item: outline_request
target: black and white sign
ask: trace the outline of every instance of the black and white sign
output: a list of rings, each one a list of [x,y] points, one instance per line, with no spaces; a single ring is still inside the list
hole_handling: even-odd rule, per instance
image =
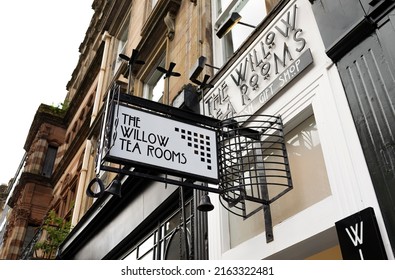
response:
[[[243,110],[239,113],[240,115],[253,114],[265,104],[295,78],[313,62],[313,61],[310,49],[308,49],[286,69],[279,75],[247,105],[245,106]]]
[[[348,260],[385,260],[387,257],[373,208],[370,207],[363,210],[341,220],[335,223],[343,259]]]
[[[210,129],[181,122],[125,106],[119,105],[114,114],[111,138],[110,149],[106,157],[111,161],[124,162],[132,163],[137,166],[148,166],[171,173],[179,175],[183,174],[195,178],[204,178],[209,182],[218,183],[218,177],[216,132]]]

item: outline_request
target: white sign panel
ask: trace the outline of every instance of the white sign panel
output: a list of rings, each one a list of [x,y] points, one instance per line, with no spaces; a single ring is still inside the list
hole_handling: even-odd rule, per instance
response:
[[[110,149],[107,156],[118,161],[127,161],[142,166],[153,166],[159,169],[169,171],[174,174],[181,175],[192,175],[192,177],[204,178],[216,183],[218,179],[217,152],[216,141],[216,132],[213,130],[188,124],[125,106],[119,105],[119,109],[115,109],[113,128]]]

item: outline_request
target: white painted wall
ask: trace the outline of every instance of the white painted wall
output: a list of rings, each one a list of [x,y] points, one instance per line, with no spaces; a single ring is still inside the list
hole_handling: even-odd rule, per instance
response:
[[[376,197],[356,131],[341,82],[336,67],[326,55],[320,34],[309,1],[305,0],[290,1],[288,8],[296,4],[298,8],[297,26],[303,29],[303,35],[307,42],[306,48],[311,48],[314,64],[302,74],[259,111],[260,114],[281,115],[285,126],[285,130],[289,130],[299,123],[308,113],[314,113],[316,121],[332,195],[291,217],[280,224],[274,226],[274,241],[267,244],[264,232],[232,249],[229,248],[229,234],[227,218],[228,212],[220,205],[217,193],[209,195],[216,209],[208,213],[209,229],[209,259],[260,259],[269,258],[274,255],[290,258],[303,258],[337,244],[336,230],[334,230],[335,222],[367,207],[373,207],[377,218],[389,259],[394,259]],[[221,83],[224,78],[218,81],[217,85]]]

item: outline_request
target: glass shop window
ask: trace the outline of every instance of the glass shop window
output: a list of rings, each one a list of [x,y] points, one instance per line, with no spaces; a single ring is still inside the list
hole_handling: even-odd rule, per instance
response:
[[[158,102],[161,100],[164,94],[165,90],[165,86],[164,73],[161,72],[157,70],[156,69],[157,66],[161,66],[161,67],[165,68],[165,55],[162,55],[162,58],[160,59],[158,64],[153,67],[151,75],[149,75],[149,77],[145,79],[143,91],[143,97],[150,100]]]
[[[112,65],[112,71],[114,76],[117,72],[119,68],[122,63],[122,59],[119,56],[119,54],[123,54],[130,55],[124,52],[127,44],[128,39],[129,25],[129,14],[126,21],[123,24],[121,28],[115,37],[114,55]]]
[[[293,185],[293,189],[271,204],[270,203],[273,226],[296,214],[331,195],[330,187],[323,158],[320,141],[314,116],[311,116],[285,135],[286,147],[290,166]],[[230,248],[233,248],[245,241],[265,231],[264,222],[263,210],[260,211],[246,219],[244,219],[231,213],[228,214],[230,233]],[[251,208],[255,207],[253,202],[246,201],[246,208]]]
[[[193,248],[192,237],[192,227],[193,217],[191,209],[191,200],[185,204],[186,222],[186,233],[184,230],[184,224],[182,220],[182,214],[181,210],[178,210],[162,221],[159,224],[154,230],[139,241],[132,249],[124,259],[129,260],[173,260],[188,259],[187,256],[191,256]]]

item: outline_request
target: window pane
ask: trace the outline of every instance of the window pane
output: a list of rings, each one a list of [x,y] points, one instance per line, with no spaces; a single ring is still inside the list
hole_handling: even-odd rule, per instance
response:
[[[215,20],[215,25],[217,29],[230,17],[233,12],[238,12],[241,16],[241,22],[252,26],[256,26],[263,20],[267,13],[266,10],[266,5],[264,0],[217,0],[216,11],[217,17]],[[254,31],[255,27],[251,27],[241,24],[236,24],[229,33],[219,40],[214,40],[215,43],[220,44],[220,48],[222,49],[222,63],[228,60],[231,55],[237,50],[250,34]]]
[[[153,234],[139,246],[138,253],[139,258],[143,255],[148,251],[153,248],[154,244],[154,234]]]
[[[172,217],[169,221],[165,223],[165,227],[164,228],[165,230],[164,234],[165,236],[169,234],[171,232],[178,226],[179,226],[180,222],[180,213],[178,212],[177,214]]]
[[[123,259],[127,260],[136,260],[137,258],[137,251],[135,248],[135,250],[131,252],[128,256]]]
[[[164,254],[164,259],[169,260],[183,260],[187,259],[187,248],[189,253],[191,249],[190,246],[191,237],[190,232],[190,226],[188,223],[187,230],[187,236],[185,236],[184,229],[178,229],[172,234],[170,238],[166,240],[166,244]],[[187,238],[187,240],[184,239]]]
[[[122,60],[119,56],[120,53],[125,54],[125,48],[128,38],[129,21],[127,20],[123,25],[116,37],[115,46],[114,56],[113,60],[112,65],[113,74],[115,74],[120,66],[122,62]]]
[[[181,210],[179,209],[162,220],[158,220],[159,225],[156,223],[155,230],[141,239],[141,241],[131,247],[131,252],[123,259],[158,259],[156,258],[165,259],[187,259],[187,250],[191,255],[193,248],[191,230],[192,215],[191,210],[191,201],[189,200],[185,206],[187,222],[187,246],[185,243],[184,229],[181,218]]]
[[[149,98],[153,101],[159,101],[163,95],[164,93],[164,84],[165,86],[164,80],[163,78],[164,74],[162,74],[152,87],[151,94],[151,98]]]
[[[217,15],[219,15],[231,4],[232,0],[217,0],[218,2],[218,8]]]
[[[165,89],[165,85],[164,74],[156,69],[157,66],[161,66],[161,67],[165,68],[165,59],[164,55],[163,55],[160,61],[160,63],[154,66],[154,69],[152,69],[152,73],[145,79],[144,86],[144,90],[143,97],[150,100],[158,102],[162,97],[164,93]]]
[[[152,250],[150,251],[145,255],[144,256],[139,258],[139,260],[153,260],[154,258],[154,251]]]
[[[242,17],[241,22],[254,26],[256,26],[263,20],[266,15],[266,11],[265,2],[262,0],[250,0],[244,6],[239,13]],[[232,29],[231,33],[233,44],[233,51],[237,50],[243,42],[252,32],[254,28],[240,24],[238,24]]]
[[[50,177],[52,174],[52,172],[54,167],[55,159],[56,161],[57,148],[52,146],[49,146],[46,154],[43,166],[42,175],[46,177]]]

